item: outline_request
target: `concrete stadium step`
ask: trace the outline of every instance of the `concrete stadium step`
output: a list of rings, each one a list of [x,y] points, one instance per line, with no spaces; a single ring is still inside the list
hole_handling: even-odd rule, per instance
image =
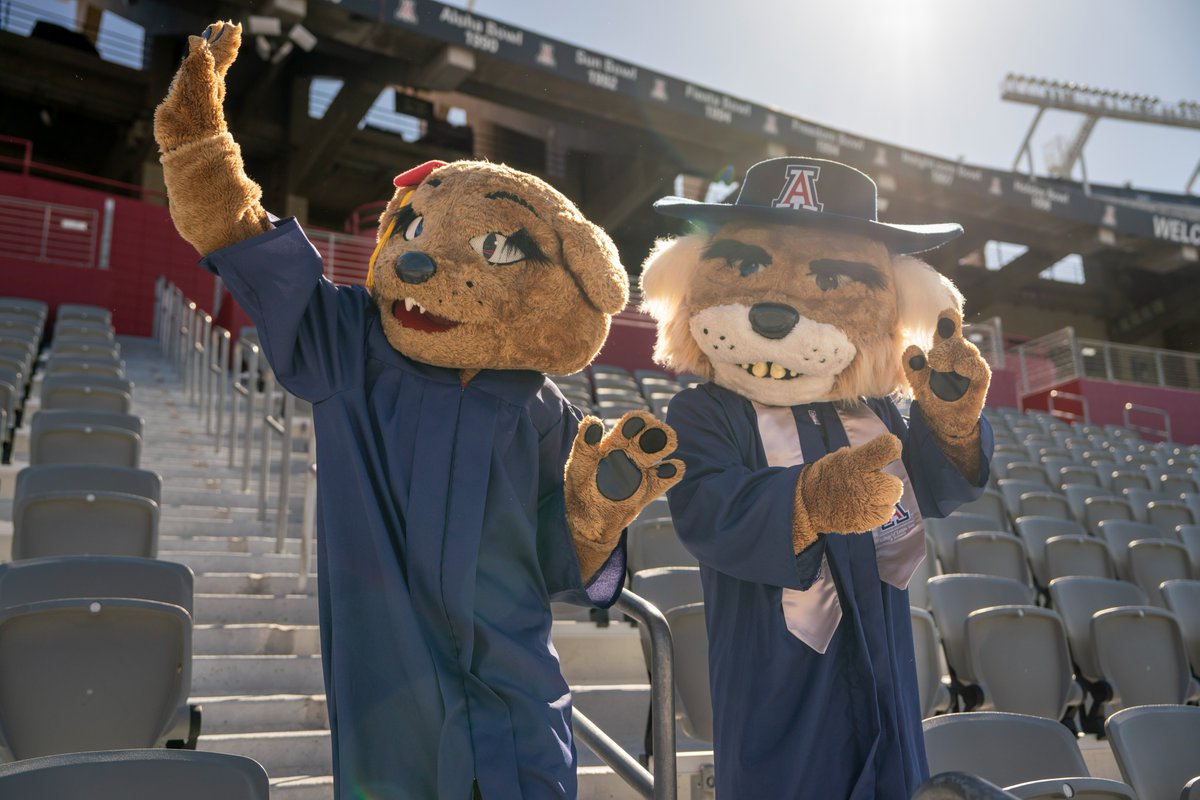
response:
[[[260,594],[197,594],[194,598],[194,621],[199,624],[270,623],[288,625],[312,625],[318,622],[317,597],[313,594],[266,595]]]
[[[203,697],[193,696],[188,701],[203,706],[202,729],[206,735],[243,733],[310,730],[321,731],[329,728],[324,694],[249,696],[244,695]]]
[[[315,655],[202,655],[193,657],[191,694],[195,696],[236,695],[316,694],[325,691],[320,657]]]
[[[332,771],[332,759],[329,730],[321,731],[287,731],[201,735],[198,742],[198,750],[229,753],[249,757],[260,763],[270,776],[280,777],[301,775],[312,776],[330,775]]]
[[[255,624],[251,623],[222,625],[202,624],[196,625],[193,630],[193,656],[210,655],[284,655],[315,656],[320,654],[319,628],[315,625]]]
[[[604,629],[590,622],[560,621],[553,622],[551,641],[558,654],[563,674],[571,686],[591,684],[643,683],[648,679],[638,631],[627,624],[614,623]]]
[[[160,550],[158,555],[160,559],[186,564],[197,574],[241,572],[250,573],[296,573],[299,563],[298,555],[283,554],[219,553]]]
[[[332,800],[333,794],[332,776],[288,776],[271,779],[270,791],[272,800]]]
[[[255,555],[275,554],[276,540],[272,529],[270,535],[240,535],[234,532],[236,526],[230,524],[226,533],[207,533],[192,535],[164,535],[160,525],[159,549],[173,552],[210,553],[243,553]],[[299,537],[284,539],[284,554],[294,555],[299,553],[301,542]]]
[[[208,573],[195,576],[194,591],[198,594],[265,594],[270,595],[301,594],[297,587],[298,576],[294,573],[257,574],[253,573]],[[315,572],[310,574],[305,593],[315,594],[317,577]]]

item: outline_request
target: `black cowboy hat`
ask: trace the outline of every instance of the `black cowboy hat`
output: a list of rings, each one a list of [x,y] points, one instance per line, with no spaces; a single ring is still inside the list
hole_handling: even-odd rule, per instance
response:
[[[869,176],[847,165],[828,160],[796,157],[780,157],[759,162],[749,168],[735,203],[707,203],[671,196],[654,202],[656,212],[672,217],[718,224],[736,220],[749,220],[829,229],[867,236],[884,243],[893,254],[912,254],[934,249],[963,234],[963,228],[955,223],[912,225],[879,222],[877,215],[877,187]]]

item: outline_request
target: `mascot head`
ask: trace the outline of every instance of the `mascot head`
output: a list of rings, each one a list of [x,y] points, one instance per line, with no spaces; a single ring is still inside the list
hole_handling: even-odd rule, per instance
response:
[[[367,283],[379,308],[384,332],[392,346],[408,357],[432,365],[464,369],[525,369],[567,375],[586,367],[606,339],[611,315],[623,310],[628,300],[628,279],[612,241],[602,229],[587,220],[568,199],[540,179],[501,165],[475,161],[450,162],[431,162],[397,176],[395,194],[383,213]]]
[[[901,225],[878,222],[875,184],[868,176],[848,166],[827,160],[787,157],[763,161],[750,168],[735,203],[702,203],[670,196],[655,203],[657,212],[697,222],[704,232],[659,241],[645,263],[642,278],[644,306],[659,324],[655,360],[676,371],[696,373],[754,401],[769,405],[789,405],[820,401],[852,401],[862,396],[884,396],[906,386],[900,356],[911,342],[927,346],[941,310],[962,307],[962,297],[950,281],[910,254],[936,248],[963,233],[957,224]]]

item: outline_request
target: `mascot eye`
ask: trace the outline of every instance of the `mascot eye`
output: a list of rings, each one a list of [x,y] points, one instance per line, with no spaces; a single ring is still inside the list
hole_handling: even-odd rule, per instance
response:
[[[829,291],[844,286],[852,280],[849,276],[842,274],[819,273],[814,276],[816,285],[823,291]]]
[[[406,227],[403,235],[405,240],[412,240],[420,236],[423,231],[423,216],[417,216]]]
[[[757,261],[750,258],[738,259],[728,259],[728,265],[733,268],[737,269],[742,277],[747,277],[767,268],[768,264]]]
[[[504,265],[516,263],[523,260],[527,257],[527,253],[515,240],[520,239],[515,234],[511,236],[495,233],[489,233],[485,235],[475,237],[470,240],[471,247],[482,256],[488,263],[496,265]]]

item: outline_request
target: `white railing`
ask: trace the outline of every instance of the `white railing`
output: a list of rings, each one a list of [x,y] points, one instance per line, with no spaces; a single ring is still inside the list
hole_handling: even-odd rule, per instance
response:
[[[5,196],[0,196],[0,255],[18,259],[86,268],[97,267],[98,211],[90,209]]]
[[[966,339],[976,345],[987,362],[992,368],[1003,369],[1006,365],[1004,340],[1001,320],[997,315],[988,319],[963,325],[963,334]]]
[[[1023,395],[1052,388],[1068,380],[1083,378],[1200,391],[1200,354],[1107,342],[1102,340],[1078,338],[1070,327],[1019,345],[1008,353],[1009,363],[1015,365],[1019,379],[1018,387]]]
[[[370,257],[374,250],[375,240],[369,237],[338,233],[329,231],[308,229],[306,234],[323,259],[325,275],[332,283],[347,285],[363,285],[366,279]]]

